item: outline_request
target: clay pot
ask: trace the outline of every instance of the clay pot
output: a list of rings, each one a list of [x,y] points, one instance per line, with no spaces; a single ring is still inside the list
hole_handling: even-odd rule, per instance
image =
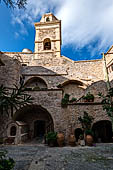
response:
[[[64,134],[62,133],[58,133],[57,136],[57,140],[58,146],[62,147],[64,144]]]
[[[93,137],[90,135],[86,135],[85,139],[86,141],[86,145],[91,146],[93,145]]]
[[[69,137],[69,145],[71,146],[75,146],[76,139],[74,135],[72,133]]]

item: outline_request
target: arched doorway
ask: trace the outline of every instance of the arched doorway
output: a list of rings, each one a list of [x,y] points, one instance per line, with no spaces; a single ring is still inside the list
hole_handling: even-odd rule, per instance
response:
[[[75,128],[75,136],[77,142],[78,140],[80,135],[83,135],[83,130],[81,128],[77,128],[76,130]]]
[[[92,130],[94,134],[94,141],[97,142],[111,142],[112,136],[112,125],[110,121],[106,120],[101,120],[103,121],[99,121],[95,123],[94,124],[92,128]]]
[[[12,126],[10,129],[10,136],[16,136],[16,126]]]
[[[40,106],[36,105],[30,105],[32,106],[27,106],[18,111],[14,116],[14,120],[18,121],[22,121],[26,123],[27,123],[28,127],[28,133],[29,139],[38,138],[36,137],[41,137],[41,138],[50,131],[53,131],[54,129],[53,119],[52,118],[48,111],[44,108]]]

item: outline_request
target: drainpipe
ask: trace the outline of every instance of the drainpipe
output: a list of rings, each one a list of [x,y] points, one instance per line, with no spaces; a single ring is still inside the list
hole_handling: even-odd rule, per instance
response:
[[[105,75],[105,79],[107,86],[108,92],[111,87],[110,84],[108,71],[106,61],[105,54],[103,52],[103,56],[104,66]]]

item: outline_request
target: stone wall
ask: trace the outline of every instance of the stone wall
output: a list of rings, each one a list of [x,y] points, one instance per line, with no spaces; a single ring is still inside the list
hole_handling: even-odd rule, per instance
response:
[[[0,58],[1,58],[5,65],[4,66],[0,66],[0,85],[2,84],[7,87],[14,87],[14,85],[19,85],[20,78],[21,72],[21,66],[18,60],[17,59],[13,59],[9,56],[5,54],[0,54]]]
[[[54,124],[55,131],[56,130],[60,129],[59,128],[59,124],[62,119],[61,104],[62,94],[62,90],[46,90],[42,91],[35,91],[27,92],[33,97],[34,101],[33,99],[33,105],[41,106],[41,107],[46,109],[51,116],[53,120]]]
[[[108,116],[105,111],[104,112],[101,104],[98,105],[94,104],[87,105],[83,104],[74,105],[74,104],[72,105],[68,105],[68,107],[66,108],[62,108],[62,114],[64,115],[63,117],[62,124],[64,129],[63,130],[65,134],[67,140],[69,135],[69,134],[74,133],[75,129],[80,128],[82,128],[80,122],[78,121],[78,117],[83,116],[84,111],[86,111],[89,115],[93,116],[94,119],[92,125],[92,127],[94,123],[102,120],[107,120],[111,121],[109,117]]]

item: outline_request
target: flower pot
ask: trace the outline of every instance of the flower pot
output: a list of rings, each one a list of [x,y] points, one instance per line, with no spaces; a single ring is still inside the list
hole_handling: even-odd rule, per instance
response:
[[[57,140],[58,146],[62,147],[64,144],[64,134],[62,133],[58,133],[57,136]]]
[[[71,146],[75,146],[76,139],[74,135],[70,134],[72,135],[70,135],[68,141],[69,139],[69,145]]]
[[[86,141],[86,145],[88,146],[92,146],[93,144],[93,137],[90,135],[86,135],[85,139]]]

